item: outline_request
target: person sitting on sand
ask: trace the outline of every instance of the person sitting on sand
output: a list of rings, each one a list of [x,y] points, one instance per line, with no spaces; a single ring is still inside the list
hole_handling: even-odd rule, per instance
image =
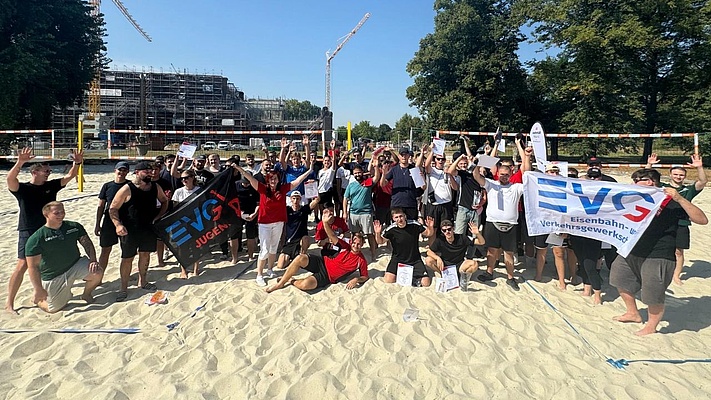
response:
[[[414,220],[407,220],[406,212],[400,208],[396,207],[391,210],[391,215],[394,222],[386,228],[384,230],[379,221],[374,221],[374,230],[377,244],[382,245],[389,241],[392,245],[392,256],[385,273],[384,278],[384,282],[389,283],[396,283],[398,264],[403,264],[413,266],[413,283],[418,281],[421,286],[428,287],[431,283],[431,277],[422,260],[419,248],[419,238],[420,234],[428,239],[434,235],[434,220],[431,216],[426,218],[427,228]]]
[[[98,263],[94,246],[83,226],[77,222],[65,221],[65,209],[61,202],[53,201],[48,203],[41,209],[47,223],[29,237],[25,247],[25,251],[30,279],[34,289],[34,303],[45,312],[54,313],[64,308],[72,297],[71,288],[75,280],[82,279],[86,281],[82,299],[89,303],[93,302],[92,292],[102,280],[103,270]],[[78,241],[83,247],[87,256],[82,257],[76,244]]]
[[[350,244],[337,236],[331,228],[334,217],[332,209],[326,209],[323,214],[324,228],[329,240],[337,254],[332,257],[324,257],[319,255],[305,254],[298,255],[289,265],[284,274],[275,285],[266,289],[267,293],[283,288],[289,282],[299,289],[305,291],[327,286],[330,283],[335,283],[352,273],[358,270],[360,275],[349,280],[346,286],[347,289],[352,289],[363,284],[369,279],[367,267],[367,261],[361,251],[365,239],[361,233],[353,235]],[[314,274],[302,279],[290,280],[302,268]]]
[[[640,336],[655,333],[664,313],[665,292],[672,280],[676,262],[676,239],[679,219],[688,218],[692,222],[704,226],[709,222],[703,211],[682,196],[676,189],[667,187],[663,190],[670,199],[652,220],[627,257],[618,256],[613,263],[610,274],[610,284],[617,288],[626,306],[626,312],[622,315],[615,317],[615,321],[641,323],[642,319],[636,304],[635,294],[641,291],[641,301],[648,305],[648,320],[642,329],[635,333]],[[640,169],[632,174],[632,178],[636,185],[645,186],[660,186],[660,173],[652,169]]]
[[[293,190],[290,195],[291,205],[287,207],[287,221],[284,228],[285,232],[284,243],[281,249],[277,263],[277,269],[284,269],[286,265],[300,254],[305,254],[310,244],[310,238],[308,234],[308,218],[312,211],[318,208],[318,197],[314,198],[308,205],[302,205],[302,194],[297,190]]]
[[[474,222],[468,222],[470,232],[474,237],[473,242],[465,235],[454,234],[454,223],[450,220],[444,219],[439,227],[443,237],[436,237],[434,241],[427,251],[427,256],[425,260],[425,265],[437,272],[442,272],[446,266],[456,265],[461,276],[460,285],[465,291],[468,284],[469,279],[474,272],[478,269],[478,265],[477,261],[469,259],[465,260],[465,256],[470,245],[484,245],[485,239]]]

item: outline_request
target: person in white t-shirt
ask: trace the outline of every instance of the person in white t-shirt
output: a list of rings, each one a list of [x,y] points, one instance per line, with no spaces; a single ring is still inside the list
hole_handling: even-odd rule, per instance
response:
[[[185,200],[193,194],[201,189],[201,187],[196,185],[195,172],[192,170],[185,170],[181,172],[181,179],[183,186],[175,190],[171,199],[176,204]],[[180,279],[188,279],[188,273],[184,266],[180,264],[181,272]],[[198,276],[199,261],[195,261],[193,268],[193,275]]]
[[[509,180],[513,171],[507,166],[502,166],[498,168],[499,180],[495,181],[482,177],[479,166],[474,169],[473,177],[487,192],[487,203],[486,207],[487,221],[484,230],[484,236],[487,247],[487,271],[479,275],[477,279],[483,282],[493,280],[494,265],[498,262],[502,250],[504,253],[504,260],[507,272],[507,284],[514,290],[519,291],[519,286],[513,275],[514,269],[514,254],[517,250],[517,237],[515,228],[518,222],[518,205],[523,192],[523,185],[519,183],[511,183]]]
[[[351,171],[344,167],[345,166],[340,166],[336,172],[336,186],[335,184],[337,199],[338,201],[334,201],[335,207],[335,213],[336,217],[341,216],[343,196],[347,187],[350,182],[351,175]]]
[[[326,203],[334,203],[336,194],[334,184],[336,172],[333,165],[333,161],[330,155],[325,155],[323,158],[323,168],[319,170],[318,175],[319,210],[322,215]]]

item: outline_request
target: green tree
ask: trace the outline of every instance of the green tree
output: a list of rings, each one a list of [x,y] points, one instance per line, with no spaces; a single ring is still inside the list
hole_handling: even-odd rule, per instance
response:
[[[45,128],[50,125],[52,108],[56,106],[64,107],[72,104],[82,98],[97,70],[106,60],[99,55],[103,49],[103,17],[94,18],[90,16],[90,8],[85,1],[77,0],[3,0],[0,4],[0,78],[0,129],[23,128]]]
[[[284,120],[312,120],[320,118],[322,112],[319,106],[311,104],[310,101],[301,101],[294,99],[285,100]]]
[[[355,139],[365,138],[373,140],[377,140],[378,134],[378,128],[372,125],[371,125],[370,121],[364,121],[366,120],[358,122],[355,126],[352,127],[352,137]]]
[[[395,127],[389,136],[390,140],[395,141],[395,137],[399,135],[400,141],[409,140],[410,131],[412,130],[413,136],[413,141],[422,143],[430,141],[433,133],[433,131],[428,128],[424,120],[419,117],[410,115],[406,113],[396,122]]]
[[[582,0],[520,0],[520,10],[536,27],[534,35],[546,45],[559,47],[561,51],[556,62],[565,68],[556,72],[558,84],[552,96],[564,103],[559,124],[562,129],[571,132],[616,133],[631,132],[647,133],[684,130],[690,119],[708,120],[711,115],[700,109],[691,110],[701,92],[707,91],[711,82],[711,32],[708,28],[711,24],[711,7],[708,1],[679,0],[619,0],[610,2]],[[652,138],[644,142],[643,159],[652,151]]]
[[[499,125],[504,129],[514,129],[523,124],[526,95],[525,73],[515,52],[523,38],[519,31],[519,26],[511,18],[511,5],[514,0],[435,0],[434,7],[436,13],[433,33],[425,36],[420,42],[420,48],[407,66],[407,71],[414,79],[414,84],[407,88],[407,98],[431,124],[439,129],[468,130],[495,130]]]

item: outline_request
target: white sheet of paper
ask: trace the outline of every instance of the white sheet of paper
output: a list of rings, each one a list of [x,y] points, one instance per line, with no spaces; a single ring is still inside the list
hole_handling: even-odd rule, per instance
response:
[[[484,154],[484,155],[479,156],[478,161],[478,166],[483,167],[489,168],[493,168],[497,164],[500,159],[501,158],[496,157],[492,157]]]
[[[447,291],[454,289],[459,287],[459,280],[456,265],[450,265],[445,267],[442,273],[442,277],[445,281],[445,287]]]
[[[180,146],[177,156],[189,159],[192,159],[197,148],[197,145],[195,145],[183,143]]]
[[[500,153],[504,153],[506,150],[505,145],[506,147],[506,143],[505,139],[501,139],[499,142],[498,147],[498,152]]]
[[[396,279],[396,283],[401,286],[412,287],[412,282],[414,271],[414,266],[399,263],[398,265]]]
[[[419,188],[425,185],[424,177],[423,177],[421,172],[419,168],[418,167],[414,167],[410,169],[409,168],[410,174],[410,175],[414,183],[415,187]]]
[[[318,186],[317,182],[311,182],[309,183],[305,183],[304,186],[305,192],[304,194],[307,199],[313,199],[317,197],[318,197]]]
[[[417,320],[419,316],[419,310],[415,309],[408,308],[404,311],[403,316],[403,320],[406,322],[412,322]]]
[[[436,277],[434,280],[434,287],[436,292],[439,293],[446,293],[447,289],[446,288],[447,284],[445,279],[444,278]]]
[[[561,246],[563,243],[564,239],[562,235],[559,235],[555,233],[550,233],[545,242],[554,246]]]
[[[444,139],[438,138],[434,138],[433,141],[433,154],[441,156],[444,155],[446,141]]]

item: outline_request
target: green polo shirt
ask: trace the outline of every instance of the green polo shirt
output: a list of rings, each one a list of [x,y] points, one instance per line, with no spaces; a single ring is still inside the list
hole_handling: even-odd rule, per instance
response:
[[[683,185],[679,187],[675,187],[671,185],[666,183],[662,183],[662,187],[670,187],[676,189],[682,197],[689,201],[690,201],[700,193],[700,190],[697,190],[695,186],[695,182],[690,185]],[[683,219],[679,221],[679,226],[690,226],[692,222],[688,219]]]

